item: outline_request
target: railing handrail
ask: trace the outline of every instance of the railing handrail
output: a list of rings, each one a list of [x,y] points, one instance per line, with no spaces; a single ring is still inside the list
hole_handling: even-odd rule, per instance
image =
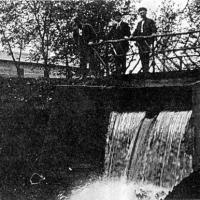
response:
[[[117,51],[116,50],[120,45],[115,46],[114,43],[118,43],[126,41],[130,41],[137,42],[137,44],[130,45],[129,52],[126,52],[127,69],[132,73],[134,70],[138,72],[144,71],[143,65],[141,59],[141,53],[150,55],[148,59],[149,65],[148,71],[153,73],[157,71],[161,71],[165,72],[175,70],[192,70],[200,67],[200,53],[200,30],[192,30],[190,31],[181,32],[156,34],[145,36],[132,36],[122,39],[106,40],[96,43],[90,44],[97,58],[102,66],[101,69],[105,68],[106,74],[112,73],[117,69],[116,64],[114,59],[124,55],[121,50]],[[107,47],[101,49],[101,45],[105,45]],[[152,39],[152,42],[148,42],[148,39]],[[141,43],[142,40],[147,42]],[[108,45],[112,43],[114,45]]]
[[[194,31],[181,32],[173,33],[160,34],[156,34],[145,36],[132,36],[128,38],[119,39],[113,40],[106,40],[104,41],[91,44],[88,45],[93,46],[94,46],[102,44],[111,43],[116,43],[126,41],[136,41],[138,39],[146,39],[151,38],[164,37],[169,36],[184,35],[196,33],[200,33],[200,30],[198,30]]]

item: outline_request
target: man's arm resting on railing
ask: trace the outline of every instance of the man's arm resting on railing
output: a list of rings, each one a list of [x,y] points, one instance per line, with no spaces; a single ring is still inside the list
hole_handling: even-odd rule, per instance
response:
[[[97,45],[109,43],[115,43],[123,41],[136,41],[138,39],[143,39],[152,38],[163,37],[170,36],[183,35],[189,34],[196,33],[200,32],[200,30],[196,31],[191,31],[185,32],[175,33],[171,33],[159,34],[153,33],[152,35],[146,36],[133,36],[122,39],[114,40],[102,40],[104,39],[98,40],[100,41],[91,45]]]

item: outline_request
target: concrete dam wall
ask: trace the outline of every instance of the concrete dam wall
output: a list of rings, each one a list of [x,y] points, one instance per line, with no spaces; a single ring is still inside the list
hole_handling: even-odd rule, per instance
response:
[[[56,90],[55,100],[52,109],[50,120],[50,133],[56,136],[53,145],[55,151],[65,145],[64,151],[66,156],[63,164],[68,162],[68,165],[77,170],[98,173],[106,173],[110,176],[124,174],[130,178],[135,178],[152,182],[157,185],[172,186],[178,182],[192,171],[192,160],[191,155],[193,150],[189,149],[192,140],[188,135],[192,130],[190,126],[192,120],[193,98],[193,86],[169,87],[131,88],[109,87],[87,87],[81,86],[77,87],[69,86],[58,86]],[[159,157],[151,166],[161,165],[150,172],[144,172],[149,175],[142,175],[142,172],[136,172],[137,167],[141,167],[142,159],[139,164],[135,162],[139,157],[144,159],[151,154],[151,159]],[[154,153],[141,148],[141,146],[153,143],[158,146]],[[118,122],[110,123],[114,113],[117,114]],[[108,151],[114,143],[115,151]],[[141,156],[137,157],[137,153],[133,154],[136,148]],[[148,141],[149,136],[154,139]],[[166,177],[168,173],[173,173],[168,177]],[[138,126],[134,127],[139,119]],[[174,172],[169,171],[174,167]],[[124,165],[124,159],[128,162]],[[112,164],[112,170],[108,169]],[[157,139],[154,137],[156,131]],[[123,150],[125,155],[121,155]],[[178,160],[174,158],[182,157]],[[163,145],[157,145],[157,142]],[[169,129],[175,130],[170,132]],[[152,150],[155,147],[151,146]],[[138,127],[140,131],[136,130]]]

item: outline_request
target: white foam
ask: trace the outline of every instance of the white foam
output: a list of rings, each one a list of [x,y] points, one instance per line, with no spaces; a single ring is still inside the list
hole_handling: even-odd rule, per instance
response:
[[[111,179],[107,180],[103,179],[105,180],[98,180],[91,183],[87,183],[87,184],[79,188],[74,189],[69,197],[65,197],[61,195],[59,199],[66,200],[136,200],[140,199],[151,200],[158,200],[162,198],[163,199],[167,194],[169,190],[170,189],[154,186],[155,185],[140,183],[128,182],[124,179]]]

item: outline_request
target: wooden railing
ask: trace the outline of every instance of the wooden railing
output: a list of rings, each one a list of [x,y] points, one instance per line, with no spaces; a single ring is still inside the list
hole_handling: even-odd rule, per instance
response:
[[[104,42],[94,44],[90,46],[94,51],[95,57],[97,61],[97,65],[98,74],[102,76],[107,76],[113,74],[115,70],[113,44],[121,42],[126,40],[129,41],[130,47],[127,56],[126,74],[137,73],[142,72],[142,68],[140,60],[139,52],[138,47],[136,44],[138,40],[146,40],[152,38],[154,41],[152,45],[149,45],[150,53],[149,73],[162,72],[177,71],[188,70],[192,70],[200,68],[200,31],[190,31],[188,32],[177,33],[159,34],[151,36],[143,36],[133,37],[125,39],[102,41]]]

